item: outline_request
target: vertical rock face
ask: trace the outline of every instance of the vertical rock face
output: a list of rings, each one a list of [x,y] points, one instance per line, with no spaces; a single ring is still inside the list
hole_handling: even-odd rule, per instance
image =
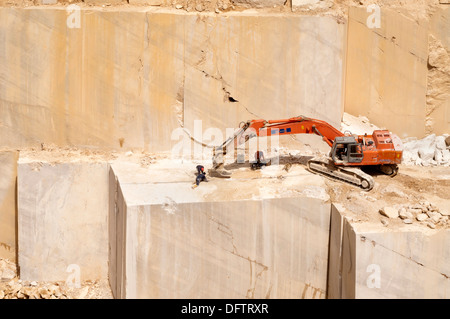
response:
[[[438,231],[434,230],[424,231],[423,229],[416,231],[410,229],[406,231],[388,231],[368,225],[352,223],[344,219],[342,230],[342,247],[330,247],[336,251],[329,253],[335,256],[339,253],[336,249],[340,249],[341,260],[330,260],[342,265],[342,277],[340,282],[335,279],[333,290],[337,298],[371,298],[426,299],[430,298],[445,299],[450,295],[449,264],[450,252],[449,248],[450,232],[445,229]]]
[[[123,242],[118,243],[125,248],[126,255],[122,257],[125,264],[122,297],[131,298],[325,298],[326,290],[327,255],[328,251],[329,205],[313,199],[266,199],[259,201],[242,201],[190,203],[178,204],[173,213],[168,213],[162,205],[129,206],[124,213],[126,220],[122,221],[126,227],[126,233]]]
[[[171,132],[178,122],[171,108],[181,81],[183,61],[182,46],[176,43],[183,43],[183,23],[176,25],[174,15],[147,15],[143,12],[107,12],[79,10],[78,25],[75,14],[73,22],[64,9],[27,9],[1,8],[0,38],[5,48],[0,54],[0,117],[3,121],[1,143],[17,147],[22,147],[49,141],[61,145],[87,145],[105,147],[145,147],[151,151],[166,148]]]
[[[449,35],[450,25],[450,8],[441,7],[436,9],[430,20],[429,48],[428,65],[427,106],[426,117],[426,127],[427,133],[435,132],[440,133],[450,133],[450,39]]]
[[[315,180],[297,175],[288,184],[274,183],[273,188],[290,190],[283,194],[276,194],[264,187],[266,180],[242,181],[238,178],[227,185],[222,180],[212,179],[192,190],[192,180],[187,173],[191,170],[184,166],[164,170],[152,168],[146,170],[135,166],[116,163],[111,166],[113,174],[110,178],[110,187],[117,189],[113,193],[116,210],[111,212],[109,221],[115,235],[115,241],[110,250],[110,269],[109,278],[115,298],[319,298],[326,298],[326,292],[331,203],[325,198],[298,190],[309,186]]]
[[[373,124],[387,128],[395,132],[401,137],[411,136],[424,137],[425,131],[426,100],[427,80],[428,36],[428,27],[426,23],[418,24],[414,21],[388,9],[381,9],[379,18],[380,23],[378,28],[376,17],[367,12],[364,8],[355,8],[351,7],[349,11],[349,20],[345,106],[346,112],[357,115],[366,115]]]
[[[193,130],[194,120],[201,119],[204,128],[215,127],[222,129],[237,127],[239,122],[255,118],[278,119],[304,115],[319,118],[337,126],[336,118],[340,120],[342,108],[341,99],[345,34],[344,25],[338,24],[334,19],[326,17],[294,16],[232,16],[226,17],[205,17],[200,20],[186,19],[186,28],[189,32],[186,50],[190,56],[186,56],[184,88],[184,122],[186,128]]]
[[[64,281],[72,275],[74,279],[85,280],[105,279],[107,275],[108,237],[107,215],[108,211],[108,176],[106,163],[43,163],[35,161],[30,162],[20,159],[18,167],[18,215],[19,263],[21,279],[25,280],[46,281]]]
[[[84,9],[68,14],[64,8],[36,8],[30,9],[0,8],[0,39],[4,48],[0,53],[0,144],[17,147],[37,145],[43,142],[61,145],[96,146],[106,148],[121,148],[140,147],[152,151],[166,151],[172,148],[171,133],[184,120],[188,129],[196,118],[205,121],[203,128],[214,126],[219,128],[236,127],[240,121],[258,116],[272,118],[296,116],[300,114],[321,118],[338,125],[342,109],[342,63],[344,52],[345,26],[328,17],[268,15],[254,16],[236,13],[226,15],[153,12],[149,9],[130,9],[122,12],[97,9]]]
[[[15,260],[16,256],[16,188],[18,152],[11,152],[5,151],[0,153],[0,258],[7,258],[11,260]]]

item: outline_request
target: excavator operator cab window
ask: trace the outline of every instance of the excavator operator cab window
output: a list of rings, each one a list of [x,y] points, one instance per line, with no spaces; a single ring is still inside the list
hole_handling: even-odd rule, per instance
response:
[[[360,144],[349,144],[348,162],[351,163],[358,163],[362,162],[363,158],[363,153]]]
[[[348,154],[347,144],[337,144],[336,147],[336,153],[335,153],[338,160],[343,161],[347,161],[347,152]]]
[[[351,136],[343,136],[339,137],[336,137],[333,144],[331,152],[331,156],[333,161],[337,162],[350,163],[358,163],[362,162],[363,158],[363,154],[362,145],[356,141],[355,137]]]

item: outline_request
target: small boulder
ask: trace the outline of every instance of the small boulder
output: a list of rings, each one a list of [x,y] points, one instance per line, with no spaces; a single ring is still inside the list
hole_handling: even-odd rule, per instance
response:
[[[432,211],[425,211],[427,212],[423,212],[430,218],[431,218],[437,214],[436,212]]]
[[[407,219],[413,219],[414,217],[414,215],[403,207],[399,210],[399,217],[404,220]]]
[[[16,275],[16,271],[9,267],[4,269],[1,275],[1,278],[6,280],[10,280],[14,278]]]
[[[434,211],[439,213],[439,211],[440,211],[438,207],[432,204],[429,204],[427,207],[429,211]]]
[[[421,214],[422,213],[422,209],[420,208],[409,208],[407,211],[412,214],[415,215]]]
[[[19,283],[15,283],[11,288],[11,292],[12,294],[16,294],[22,289],[22,285]]]
[[[404,221],[403,222],[406,224],[412,224],[413,223],[412,219],[407,218],[402,220]]]
[[[426,214],[422,213],[421,213],[417,215],[416,218],[418,221],[423,221],[427,219],[428,217]]]
[[[438,213],[436,213],[431,217],[430,218],[434,223],[438,223],[439,221],[442,217],[442,215]]]
[[[89,287],[87,286],[83,288],[82,288],[79,293],[77,297],[75,298],[78,299],[85,299],[88,293],[89,289]]]
[[[49,291],[46,288],[42,287],[40,288],[39,288],[38,292],[41,297],[41,298],[46,299],[50,299],[51,295]]]
[[[450,136],[447,136],[445,139],[445,143],[448,148],[450,145]]]
[[[397,218],[399,217],[399,213],[398,209],[394,208],[395,207],[390,207],[386,206],[379,210],[380,214],[389,218]]]
[[[444,216],[449,216],[450,214],[450,212],[446,210],[440,210],[440,214]]]
[[[428,162],[432,160],[433,160],[435,153],[435,149],[431,147],[426,147],[419,149],[419,155],[422,162]]]
[[[23,287],[20,292],[26,297],[29,298],[33,295],[34,289],[31,287]]]
[[[446,144],[446,140],[444,136],[436,136],[435,141],[436,145],[436,149],[441,150],[445,150],[447,145]]]
[[[443,163],[447,163],[450,162],[450,150],[446,149],[448,150],[444,150],[442,151],[443,159]]]

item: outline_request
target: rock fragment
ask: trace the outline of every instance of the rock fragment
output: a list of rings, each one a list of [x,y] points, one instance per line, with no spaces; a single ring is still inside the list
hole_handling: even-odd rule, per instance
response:
[[[408,211],[409,212],[414,215],[422,214],[423,210],[420,208],[409,208]]]
[[[445,143],[448,148],[450,145],[450,136],[447,136],[445,139]]]
[[[399,213],[399,217],[404,220],[406,219],[410,219],[410,220],[414,218],[414,216],[411,212],[406,209],[407,208],[402,207],[401,209],[400,207]]]
[[[429,228],[434,229],[436,228],[436,225],[432,222],[428,222],[427,225]]]
[[[379,210],[380,214],[389,218],[397,218],[399,217],[399,213],[398,209],[397,209],[393,207],[386,206]]]
[[[417,215],[416,218],[418,221],[423,221],[429,218],[428,217],[426,214],[422,213],[421,213]]]
[[[41,298],[46,299],[50,299],[51,295],[49,291],[44,287],[42,287],[38,289],[38,292]]]
[[[77,297],[77,299],[85,299],[89,290],[89,287],[87,286],[83,288],[82,288]]]

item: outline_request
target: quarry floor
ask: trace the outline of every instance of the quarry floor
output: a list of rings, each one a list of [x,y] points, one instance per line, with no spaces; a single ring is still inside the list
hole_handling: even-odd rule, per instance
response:
[[[385,206],[395,207],[427,201],[443,210],[449,209],[450,199],[450,168],[434,166],[429,167],[400,165],[399,173],[395,177],[391,177],[370,172],[376,181],[373,190],[366,192],[355,187],[314,175],[307,171],[304,164],[318,150],[312,150],[304,143],[299,143],[303,146],[295,153],[288,151],[280,152],[279,163],[255,171],[251,170],[249,164],[228,164],[227,168],[232,172],[232,179],[224,179],[209,177],[208,183],[202,183],[194,190],[202,194],[207,194],[209,189],[221,190],[210,194],[215,197],[206,200],[227,200],[243,198],[290,197],[300,194],[328,201],[342,208],[343,214],[353,225],[360,224],[367,229],[382,229],[386,231],[407,230],[418,230],[424,232],[433,232],[450,227],[450,222],[448,218],[438,223],[435,229],[428,227],[426,222],[414,220],[412,224],[405,224],[401,218],[390,218],[380,215],[379,210]],[[144,170],[151,169],[162,182],[166,179],[177,178],[181,175],[171,176],[167,173],[172,169],[186,168],[183,181],[195,180],[195,166],[201,164],[209,169],[208,161],[185,161],[181,164],[170,159],[170,155],[152,154],[140,152],[101,152],[68,148],[64,149],[43,145],[41,150],[31,150],[21,151],[21,158],[38,159],[43,162],[57,163],[84,160],[95,162],[110,162],[117,166],[138,165]],[[22,282],[17,276],[12,279],[0,279],[0,294],[7,295],[18,285],[43,293],[40,298],[71,298],[104,299],[112,298],[111,290],[107,281],[92,281],[82,282],[80,288],[69,288],[62,282]],[[0,260],[0,271],[5,272],[5,268],[15,271],[15,265],[7,260]],[[57,286],[60,293],[47,294],[55,290]],[[299,189],[293,189],[292,185],[300,185]]]

